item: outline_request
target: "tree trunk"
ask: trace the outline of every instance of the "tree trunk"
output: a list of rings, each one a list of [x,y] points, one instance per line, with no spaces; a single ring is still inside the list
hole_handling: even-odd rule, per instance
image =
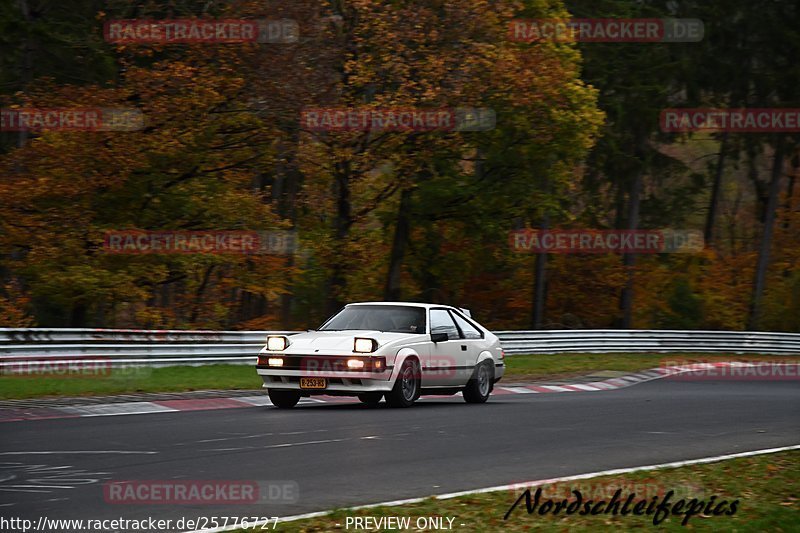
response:
[[[349,166],[348,162],[336,163],[335,181],[334,185],[336,200],[336,215],[334,223],[334,238],[337,244],[336,248],[337,252],[333,260],[333,270],[328,284],[326,310],[330,314],[337,312],[343,305],[343,295],[346,287],[345,270],[347,238],[352,221],[352,213],[350,183]]]
[[[198,318],[200,310],[202,306],[203,295],[206,289],[209,284],[211,275],[215,267],[213,264],[204,271],[202,279],[195,292],[194,301],[189,319],[192,329],[197,327],[196,322]]]
[[[423,245],[419,247],[419,252],[422,256],[420,263],[422,267],[419,277],[420,292],[418,296],[420,300],[432,303],[445,303],[444,295],[440,287],[440,282],[438,276],[430,267],[440,254],[441,242],[441,234],[437,232],[434,226],[429,226],[425,228]]]
[[[88,310],[86,304],[82,302],[75,302],[70,311],[68,327],[75,328],[83,328],[87,326],[86,322],[87,312]]]
[[[543,252],[536,255],[534,267],[534,287],[532,305],[531,325],[532,329],[541,329],[544,320],[546,297],[546,276],[547,254]],[[542,230],[549,230],[549,215],[544,215],[541,225]]]
[[[404,189],[401,194],[391,252],[388,272],[384,292],[384,298],[388,301],[394,301],[399,300],[401,291],[400,280],[403,262],[406,249],[410,235],[410,220],[409,211],[412,192],[410,189]]]
[[[780,136],[776,143],[770,182],[768,199],[764,216],[764,224],[755,275],[748,327],[751,331],[759,327],[761,315],[761,303],[771,249],[774,223],[776,216],[780,185],[783,170],[785,143],[784,137]]]
[[[297,216],[297,198],[303,179],[303,175],[297,165],[297,148],[300,142],[299,129],[295,128],[291,131],[289,142],[282,151],[281,158],[285,163],[278,165],[276,182],[280,182],[280,193],[276,197],[278,214],[283,218],[289,220],[292,230],[296,230]],[[289,329],[290,325],[292,304],[294,299],[293,288],[291,281],[288,285],[288,291],[280,296],[280,321],[283,328]],[[287,258],[287,270],[291,271],[295,264],[295,251],[291,250]]]
[[[790,225],[790,221],[792,206],[792,200],[794,195],[794,191],[796,179],[800,171],[800,151],[796,151],[791,160],[792,168],[787,186],[787,192],[784,207],[785,217],[783,225],[783,229],[788,229]]]
[[[710,200],[706,221],[704,234],[705,246],[711,246],[714,235],[714,229],[723,173],[729,136],[728,132],[724,132],[721,140]]]
[[[21,83],[20,90],[25,90],[33,79],[33,53],[35,44],[31,36],[33,32],[27,32],[22,45],[22,57],[23,65],[20,79]],[[18,5],[23,17],[28,25],[32,23],[32,18],[29,6],[27,0],[18,0]],[[29,132],[23,128],[18,134],[17,142],[19,148],[23,147],[27,143],[29,136]]]
[[[626,272],[626,279],[625,286],[622,291],[620,301],[620,307],[622,314],[621,327],[629,330],[632,326],[632,313],[634,290],[634,268],[636,261],[636,253],[626,253],[623,257],[623,262]],[[627,229],[632,230],[638,229],[641,194],[643,183],[643,169],[636,173],[631,188]]]

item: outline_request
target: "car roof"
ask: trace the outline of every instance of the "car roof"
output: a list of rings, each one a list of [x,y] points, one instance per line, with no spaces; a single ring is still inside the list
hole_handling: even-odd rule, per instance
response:
[[[444,307],[454,309],[460,309],[453,306],[442,304],[438,304],[415,302],[375,302],[358,302],[347,304],[347,307],[351,306],[366,305],[382,305],[420,307],[429,308],[440,307]]]

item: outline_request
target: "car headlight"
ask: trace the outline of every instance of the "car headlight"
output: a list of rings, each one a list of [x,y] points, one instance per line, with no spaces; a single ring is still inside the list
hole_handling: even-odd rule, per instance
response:
[[[357,353],[368,353],[373,352],[377,349],[378,345],[377,341],[375,339],[365,338],[354,338],[354,347],[353,351]]]
[[[365,366],[365,361],[360,359],[351,359],[347,360],[347,367],[350,369],[363,369]]]
[[[283,358],[277,357],[272,357],[268,359],[268,365],[274,367],[282,367],[283,365]]]
[[[285,336],[277,336],[271,335],[266,338],[267,349],[270,351],[281,351],[286,349],[289,345],[289,339]]]

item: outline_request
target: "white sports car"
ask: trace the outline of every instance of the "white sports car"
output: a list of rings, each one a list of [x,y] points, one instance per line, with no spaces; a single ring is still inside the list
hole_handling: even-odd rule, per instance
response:
[[[319,329],[292,335],[270,335],[259,354],[256,368],[273,404],[281,409],[295,406],[301,397],[318,394],[356,396],[365,404],[376,406],[384,396],[389,407],[409,407],[423,394],[455,394],[460,391],[467,403],[483,403],[488,399],[494,384],[502,378],[505,368],[504,353],[496,336],[475,322],[466,310],[443,305],[415,303],[369,302],[349,304],[323,324]]]

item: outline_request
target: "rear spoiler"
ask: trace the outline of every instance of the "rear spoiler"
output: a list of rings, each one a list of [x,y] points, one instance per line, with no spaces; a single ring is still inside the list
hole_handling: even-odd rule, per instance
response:
[[[458,308],[464,315],[470,318],[471,318],[471,314],[469,310],[464,308]]]

